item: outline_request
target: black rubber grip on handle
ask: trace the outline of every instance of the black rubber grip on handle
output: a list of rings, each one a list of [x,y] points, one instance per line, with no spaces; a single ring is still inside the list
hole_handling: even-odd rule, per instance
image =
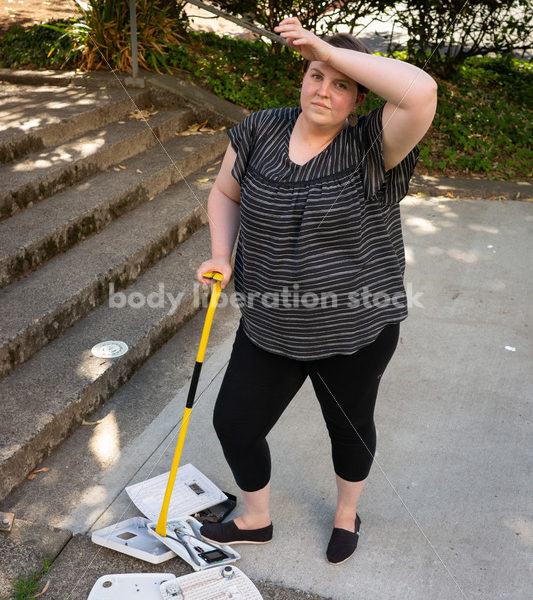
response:
[[[186,404],[186,408],[193,408],[194,400],[196,393],[197,386],[202,366],[203,363],[196,361],[194,368],[190,386]]]

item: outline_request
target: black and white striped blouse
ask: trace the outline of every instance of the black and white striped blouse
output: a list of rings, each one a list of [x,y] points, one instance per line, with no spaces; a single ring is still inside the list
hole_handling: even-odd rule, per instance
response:
[[[385,173],[381,146],[382,106],[359,119],[356,126],[346,126],[324,150],[303,165],[295,164],[289,157],[290,136],[301,108],[286,108],[258,111],[227,132],[237,156],[232,174],[241,187],[240,228],[235,264],[235,286],[245,331],[254,343],[267,351],[301,360],[325,358],[335,354],[350,354],[375,340],[386,324],[401,321],[408,315],[403,279],[405,260],[398,202],[406,195],[419,153],[417,147],[397,166]]]

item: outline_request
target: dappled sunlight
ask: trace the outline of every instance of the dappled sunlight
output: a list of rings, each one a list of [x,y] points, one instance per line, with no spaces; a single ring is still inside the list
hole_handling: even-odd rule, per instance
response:
[[[90,141],[86,141],[81,144],[79,148],[84,155],[92,153],[101,148],[105,145],[106,141],[104,137],[102,137]],[[68,158],[69,155],[63,154],[60,158]]]
[[[118,425],[114,413],[112,412],[95,426],[93,434],[88,445],[90,450],[102,468],[107,468],[116,463],[120,456],[120,434]]]
[[[46,169],[52,167],[58,163],[73,162],[96,152],[105,145],[106,141],[104,137],[102,137],[74,145],[74,144],[60,151],[56,151],[46,158],[37,158],[31,162],[27,159],[12,165],[10,169],[13,173],[20,172],[25,172],[36,169]],[[48,151],[43,152],[45,155]]]
[[[463,250],[456,248],[452,248],[447,251],[448,256],[460,262],[471,264],[477,262],[479,259],[477,253],[473,250]]]
[[[457,219],[458,217],[457,213],[451,211],[447,211],[442,213],[442,216],[445,217],[453,219]]]
[[[88,109],[95,108],[104,104],[110,96],[120,96],[120,93],[101,92],[81,87],[75,88],[68,88],[57,86],[44,86],[37,88],[21,85],[13,85],[5,82],[0,88],[0,141],[33,132],[37,132],[42,128],[59,123],[76,115],[85,113]]]
[[[417,264],[416,263],[415,255],[413,250],[410,246],[406,245],[405,246],[405,254],[406,264],[411,265]]]
[[[41,120],[40,118],[33,118],[20,125],[20,129],[25,130],[23,131],[28,130],[33,128],[37,128],[40,126]],[[1,115],[0,113],[0,117],[1,119]]]
[[[80,363],[76,369],[76,374],[80,377],[92,382],[97,380],[107,369],[111,363],[111,359],[104,359],[95,357],[90,350],[86,350],[82,355]]]
[[[51,102],[47,104],[45,108],[47,108],[53,110],[58,110],[66,108],[70,106],[70,102],[62,102],[54,101],[56,102]]]
[[[409,227],[413,229],[416,233],[425,235],[435,233],[439,230],[433,225],[430,220],[420,217],[414,217],[410,216],[405,219],[405,224]]]
[[[499,234],[500,230],[496,227],[479,224],[475,223],[477,224],[468,224],[467,226],[470,230],[478,232],[481,232],[493,234]]]
[[[476,214],[475,203],[460,200],[429,197],[409,197],[410,202],[406,203],[402,218],[407,264],[420,266],[424,263],[423,256],[437,259],[435,266],[440,265],[443,259],[449,264],[450,260],[467,265],[479,264],[491,259],[496,253],[494,247],[496,236],[502,233],[500,224],[485,223],[486,214],[482,209]],[[493,292],[503,291],[506,287],[502,279],[493,279],[487,278],[485,282]]]
[[[96,506],[107,498],[107,493],[105,487],[101,485],[95,485],[86,489],[83,494],[84,504],[91,506]]]

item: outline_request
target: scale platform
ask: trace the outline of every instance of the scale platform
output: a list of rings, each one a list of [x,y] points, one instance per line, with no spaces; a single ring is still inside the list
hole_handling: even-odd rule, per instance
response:
[[[154,564],[159,564],[168,560],[176,556],[174,552],[148,532],[147,526],[150,521],[143,517],[134,517],[121,522],[93,532],[91,538],[92,542],[97,544]]]
[[[99,578],[93,587],[88,597],[88,600],[130,600],[137,598],[140,600],[162,600],[161,587],[168,580],[175,581],[175,575],[168,573],[158,573],[154,574],[136,573],[130,574],[117,574],[105,575]]]
[[[248,577],[235,566],[228,565],[221,567],[216,567],[190,574],[162,583],[160,592],[163,600],[263,600],[258,590]]]
[[[88,600],[239,600],[263,600],[262,596],[249,578],[236,567],[230,565],[215,567],[176,578],[170,573],[140,573],[104,575],[97,580],[90,593]]]

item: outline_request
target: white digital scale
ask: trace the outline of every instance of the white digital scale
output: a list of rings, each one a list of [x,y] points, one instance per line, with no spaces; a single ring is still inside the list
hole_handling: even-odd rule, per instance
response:
[[[105,575],[99,578],[90,593],[88,600],[131,600],[137,598],[144,600],[263,600],[261,595],[253,583],[241,570],[234,566],[228,565],[211,568],[186,575],[177,578],[168,573],[144,574],[119,574]]]
[[[166,522],[166,536],[161,536],[156,531],[156,522],[147,524],[147,533],[166,546],[176,554],[191,565],[195,571],[207,569],[216,566],[223,566],[240,559],[240,554],[228,545],[216,544],[205,541],[200,533],[201,523],[191,516],[187,516],[180,519],[171,520]]]

